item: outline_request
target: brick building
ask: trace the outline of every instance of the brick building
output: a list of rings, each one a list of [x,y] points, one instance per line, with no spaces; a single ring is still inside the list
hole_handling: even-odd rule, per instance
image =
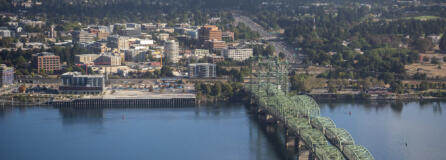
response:
[[[50,72],[54,72],[59,71],[61,70],[60,57],[53,54],[55,53],[46,52],[42,52],[40,53],[34,54],[32,58],[33,60],[33,67],[38,70],[39,74],[41,71]]]
[[[220,31],[218,27],[214,25],[206,25],[202,27],[198,30],[199,38],[199,40],[202,42],[209,40],[214,40],[221,41],[222,39],[222,31]]]

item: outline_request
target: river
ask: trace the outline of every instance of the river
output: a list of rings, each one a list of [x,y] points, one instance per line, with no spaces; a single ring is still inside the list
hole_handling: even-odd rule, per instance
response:
[[[197,107],[153,109],[58,109],[50,107],[32,107],[24,108],[0,107],[0,159],[11,160],[85,159],[181,159],[202,160],[213,159],[220,160],[254,159],[277,160],[290,158],[282,142],[283,138],[278,134],[267,134],[265,130],[243,104],[216,104]],[[445,106],[445,102],[421,102],[398,103],[376,102],[321,102],[321,115],[332,117],[338,127],[347,129],[353,136],[357,143],[365,146],[372,152],[376,159],[445,159],[441,152],[446,150],[446,140],[443,136],[446,132],[446,117],[442,112]]]

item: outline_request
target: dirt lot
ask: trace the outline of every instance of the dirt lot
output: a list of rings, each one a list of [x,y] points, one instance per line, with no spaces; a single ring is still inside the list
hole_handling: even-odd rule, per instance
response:
[[[406,64],[405,69],[407,69],[407,73],[410,75],[412,75],[418,72],[422,73],[426,73],[427,77],[431,77],[436,78],[434,77],[446,78],[446,63],[441,63],[441,68],[437,67],[440,65],[436,65],[428,63],[423,64],[421,63],[414,63],[416,64],[407,65]]]
[[[300,74],[304,74],[307,73],[311,75],[318,75],[325,72],[329,70],[329,68],[327,67],[313,66],[311,66],[305,69],[298,69],[297,68],[296,73]]]

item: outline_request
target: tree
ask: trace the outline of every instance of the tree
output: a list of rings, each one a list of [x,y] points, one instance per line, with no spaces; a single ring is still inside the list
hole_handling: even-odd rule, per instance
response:
[[[434,56],[434,57],[431,58],[431,63],[434,64],[439,64],[440,63],[440,59]]]
[[[440,40],[439,45],[439,46],[442,52],[445,53],[446,53],[446,34],[445,32]]]
[[[222,85],[221,82],[217,82],[217,84],[216,82],[212,89],[213,95],[219,97],[221,96],[222,89]]]
[[[16,66],[19,68],[26,68],[27,63],[24,57],[22,56],[21,56],[17,59]]]
[[[328,92],[331,93],[337,93],[338,88],[337,90],[336,80],[334,80],[330,79],[328,82],[327,87],[328,85]]]
[[[160,73],[161,77],[171,77],[173,76],[172,69],[169,67],[165,65],[163,65],[163,67],[161,69]]]
[[[429,57],[425,56],[423,58],[423,62],[428,62],[429,61]]]
[[[433,42],[427,39],[426,39],[419,38],[415,40],[413,44],[415,49],[416,49],[421,52],[424,52],[432,48],[433,44],[431,43]]]
[[[274,54],[275,50],[275,49],[272,45],[268,45],[265,50],[264,52],[264,56],[272,56]]]
[[[424,90],[422,91],[429,89],[430,89],[430,84],[428,82],[424,81],[422,82],[421,82],[420,86],[420,90]]]

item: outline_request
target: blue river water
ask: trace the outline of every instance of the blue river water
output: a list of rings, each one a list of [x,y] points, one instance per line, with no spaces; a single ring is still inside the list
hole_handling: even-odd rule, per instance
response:
[[[41,160],[62,159],[66,160],[89,159],[99,159],[118,160],[127,159],[206,160],[210,159],[223,160],[243,160],[247,159],[270,160],[290,159],[279,134],[275,135],[267,134],[254,117],[243,104],[230,103],[232,104],[219,104],[196,107],[180,108],[144,109],[139,108],[131,109],[60,109],[49,107],[0,107],[0,160]],[[364,145],[372,152],[376,159],[446,159],[443,153],[446,149],[446,124],[446,116],[441,112],[445,107],[446,102],[321,102],[321,115],[331,117],[338,127],[347,129],[352,135],[358,144]]]
[[[446,159],[446,115],[442,113],[446,108],[446,102],[436,101],[402,102],[381,102],[333,102],[321,103],[321,115],[331,117],[339,128],[344,128],[351,133],[356,143],[367,147],[377,160],[442,160]]]

